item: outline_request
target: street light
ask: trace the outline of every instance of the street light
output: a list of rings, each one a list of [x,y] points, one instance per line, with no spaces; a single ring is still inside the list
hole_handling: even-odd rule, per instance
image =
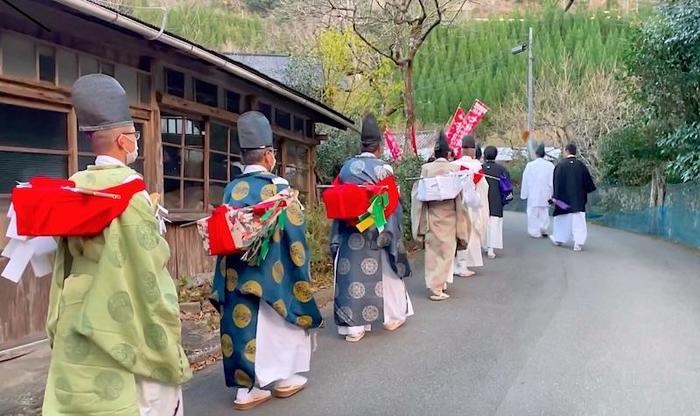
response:
[[[533,127],[534,100],[533,77],[533,64],[534,60],[533,53],[533,28],[529,27],[528,42],[517,46],[511,49],[512,55],[517,55],[528,50],[528,92],[528,115],[527,122],[528,140],[527,147],[529,156],[532,161],[535,157],[535,152],[536,144],[531,134]]]
[[[517,55],[527,50],[528,49],[528,45],[527,43],[523,43],[523,44],[517,46],[511,49],[511,53],[514,55]]]

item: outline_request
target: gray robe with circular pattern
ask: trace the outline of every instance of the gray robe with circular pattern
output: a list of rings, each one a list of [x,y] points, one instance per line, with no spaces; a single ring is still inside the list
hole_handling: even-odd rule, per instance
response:
[[[331,256],[336,259],[335,272],[335,321],[338,326],[360,326],[378,324],[383,324],[383,293],[382,280],[384,267],[390,267],[399,278],[410,277],[411,271],[402,237],[402,208],[400,203],[395,212],[389,217],[382,234],[373,226],[361,234],[354,226],[336,219],[333,223],[330,241]],[[342,183],[362,184],[378,182],[393,174],[385,167],[387,163],[370,154],[364,153],[347,161],[342,167],[339,178]],[[386,250],[390,264],[383,264],[381,250]]]

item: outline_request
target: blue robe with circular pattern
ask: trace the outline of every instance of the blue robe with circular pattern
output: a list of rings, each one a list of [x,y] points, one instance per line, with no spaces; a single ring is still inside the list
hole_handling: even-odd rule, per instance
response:
[[[301,205],[295,203],[286,210],[286,223],[283,230],[276,230],[271,239],[269,252],[260,266],[253,266],[241,260],[239,256],[220,256],[217,260],[212,291],[210,299],[221,315],[221,342],[226,384],[230,387],[252,388],[255,382],[255,363],[257,320],[260,300],[267,302],[276,312],[290,323],[305,329],[315,328],[321,325],[322,318],[312,294],[309,277],[310,252],[305,239],[305,223]],[[289,185],[274,183],[276,176],[265,171],[239,175],[225,189],[224,203],[237,208],[254,205],[271,197]]]

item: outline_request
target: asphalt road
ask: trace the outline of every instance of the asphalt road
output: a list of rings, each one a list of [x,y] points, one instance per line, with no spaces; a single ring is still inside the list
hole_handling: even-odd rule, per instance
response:
[[[524,215],[507,213],[505,221],[505,250],[500,258],[488,261],[476,278],[456,280],[450,291],[452,299],[436,304],[427,299],[422,272],[422,259],[418,259],[409,287],[417,314],[397,333],[373,332],[358,344],[345,343],[337,334],[333,322],[319,334],[319,350],[313,356],[308,388],[290,399],[275,399],[247,413],[253,415],[313,416],[318,415],[555,415],[700,415],[700,255],[695,251],[652,238],[596,226],[589,226],[589,241],[583,253],[552,246],[548,240],[534,240],[526,236]],[[185,387],[185,410],[187,415],[231,415],[234,392],[225,387],[220,364],[202,372]]]

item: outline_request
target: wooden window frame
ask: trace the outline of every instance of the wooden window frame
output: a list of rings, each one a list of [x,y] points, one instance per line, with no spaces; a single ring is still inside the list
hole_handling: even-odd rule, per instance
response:
[[[55,46],[41,43],[35,43],[35,54],[36,64],[37,82],[44,83],[54,86],[58,85],[58,72],[57,49]],[[49,49],[53,52],[54,67],[53,76],[53,81],[41,80],[40,49],[42,47]]]
[[[214,108],[221,108],[221,104],[219,101],[219,90],[223,88],[217,83],[213,83],[195,76],[191,76],[192,82],[192,95],[193,101],[199,104],[207,106]],[[209,105],[211,104],[201,102],[197,100],[197,82],[201,82],[216,87],[216,92],[215,96],[216,101],[215,105]]]
[[[114,65],[115,71],[118,64],[129,68],[137,73],[137,102],[130,104],[130,107],[142,110],[151,110],[151,99],[146,103],[141,102],[140,89],[140,78],[145,76],[149,78],[152,92],[155,84],[152,72],[142,70],[137,67],[126,65],[88,53],[80,50],[49,42],[18,32],[0,29],[0,79],[13,81],[45,87],[49,87],[55,90],[69,92],[67,88],[60,86],[58,77],[59,71],[59,64],[57,58],[59,49],[76,55],[77,74],[78,78],[84,75],[81,70],[81,59],[84,57],[89,57],[98,61],[98,73],[101,73],[103,64]],[[26,38],[34,42],[34,51],[36,71],[36,78],[20,78],[5,74],[3,65],[2,38],[8,35],[13,36]],[[40,79],[39,50],[40,46],[51,48],[54,52],[55,65],[54,72],[54,82],[44,81]]]
[[[179,109],[166,107],[162,109],[161,118],[172,116],[181,117],[183,125],[179,144],[170,143],[162,140],[163,131],[159,131],[161,135],[161,154],[166,147],[177,148],[181,153],[180,177],[163,173],[162,178],[163,184],[166,179],[179,181],[180,187],[180,199],[177,207],[165,207],[175,214],[170,217],[176,221],[203,217],[210,211],[209,207],[212,203],[211,196],[211,183],[227,185],[232,180],[231,173],[231,156],[242,162],[242,154],[232,152],[231,143],[231,134],[238,120],[228,120],[186,112]],[[184,138],[186,134],[186,120],[196,121],[204,123],[205,132],[202,149],[203,153],[203,163],[204,179],[184,177],[185,163],[185,149]],[[203,183],[203,210],[196,210],[184,208],[184,184],[186,181]],[[211,126],[212,122],[224,126],[228,129],[226,152],[211,149]],[[211,153],[227,156],[227,177],[226,181],[211,178],[210,169]],[[221,204],[217,200],[215,204]]]
[[[207,146],[209,149],[205,157],[205,164],[207,167],[206,175],[208,179],[207,186],[205,190],[205,194],[210,197],[210,185],[211,183],[222,184],[225,186],[233,179],[231,176],[231,157],[235,157],[242,163],[242,153],[233,153],[231,147],[231,133],[236,127],[234,123],[213,118],[209,118],[206,122],[208,132],[210,132],[212,123],[227,127],[227,150],[225,151],[215,150],[211,149],[211,135],[207,134]],[[211,178],[210,165],[211,160],[210,156],[213,153],[226,156],[227,173],[226,174],[227,179],[225,181]],[[209,203],[206,205],[208,210],[209,205],[211,205],[211,200],[209,199]],[[218,206],[221,202],[217,202]]]
[[[187,93],[186,89],[187,85],[187,79],[188,73],[180,69],[176,69],[170,66],[162,66],[163,76],[163,92],[168,95],[182,99],[186,99]],[[177,95],[171,94],[168,88],[168,71],[177,72],[181,73],[183,76],[182,97]]]
[[[314,149],[313,145],[293,138],[283,132],[274,133],[278,136],[280,145],[278,151],[279,155],[281,152],[280,171],[282,177],[286,177],[286,171],[287,167],[292,167],[297,170],[303,170],[307,172],[306,185],[306,191],[299,190],[301,194],[305,194],[307,198],[307,202],[312,202],[315,198],[314,182],[313,178],[312,155]],[[305,167],[299,167],[294,163],[291,164],[287,156],[287,147],[290,146],[302,146],[307,148],[305,164]],[[290,183],[290,186],[294,187],[294,183]]]
[[[278,126],[279,128],[284,129],[290,131],[294,131],[294,114],[288,111],[279,108],[275,108],[273,113],[274,115],[274,125]],[[280,124],[278,118],[283,117],[283,113],[289,120],[289,127]]]
[[[173,212],[178,213],[202,213],[207,212],[208,202],[208,158],[209,124],[205,118],[201,116],[190,114],[178,114],[178,110],[170,111],[166,109],[161,113],[169,114],[173,113],[182,120],[182,131],[180,134],[180,143],[176,144],[162,141],[161,146],[162,146],[161,153],[167,147],[179,149],[181,161],[179,175],[175,176],[163,174],[163,182],[167,179],[179,181],[180,193],[180,200],[177,208],[173,207],[165,207]],[[204,123],[204,132],[202,152],[203,152],[203,178],[193,178],[185,176],[186,157],[185,152],[188,148],[186,144],[187,126],[187,121]],[[204,211],[193,210],[184,208],[184,182],[195,182],[202,183],[203,189],[203,203]]]
[[[5,104],[41,110],[65,113],[67,118],[67,150],[60,150],[39,148],[18,146],[8,146],[0,145],[0,151],[55,155],[66,155],[68,159],[68,171],[67,173],[69,177],[79,171],[79,157],[95,157],[92,153],[79,150],[78,141],[80,139],[78,129],[77,117],[74,110],[68,105],[63,105],[55,103],[37,102],[29,97],[23,98],[18,98],[4,97],[0,96],[0,104]],[[150,112],[146,113],[142,110],[132,106],[130,109],[134,122],[144,125],[140,146],[144,146],[143,151],[143,156],[139,157],[139,160],[143,160],[144,165],[143,170],[143,176],[146,181],[151,179],[148,173],[148,163],[149,151],[145,140],[153,140],[148,136],[154,133],[151,125]],[[9,198],[10,194],[0,194],[0,198]]]
[[[227,88],[222,88],[224,92],[224,108],[225,110],[235,114],[240,114],[243,107],[242,102],[243,95],[238,92],[235,91]],[[231,111],[228,107],[228,95],[229,93],[234,94],[238,96],[238,103],[236,111]]]
[[[10,99],[0,96],[0,104],[12,105],[14,106],[61,113],[66,114],[66,139],[67,143],[66,150],[62,150],[19,146],[8,146],[0,145],[0,151],[35,154],[56,155],[65,156],[67,161],[67,173],[69,177],[77,171],[77,120],[73,110],[65,106],[44,104],[33,102],[28,99]],[[0,194],[0,199],[9,199],[10,194]]]

